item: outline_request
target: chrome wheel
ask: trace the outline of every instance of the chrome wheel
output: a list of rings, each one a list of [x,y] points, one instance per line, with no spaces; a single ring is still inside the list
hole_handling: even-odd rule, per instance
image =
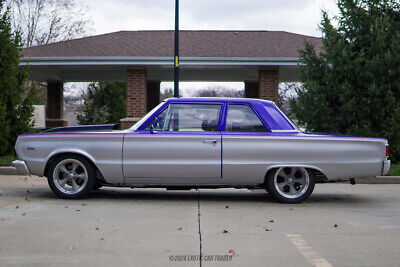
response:
[[[54,169],[53,174],[53,180],[54,184],[57,188],[59,190],[63,193],[71,195],[76,194],[83,190],[88,182],[88,172],[86,168],[79,160],[73,159],[64,159],[58,163]]]
[[[304,168],[296,167],[281,167],[276,172],[273,178],[274,187],[279,194],[285,198],[294,199],[300,198],[302,196],[306,193],[310,185],[310,178],[308,172]]]

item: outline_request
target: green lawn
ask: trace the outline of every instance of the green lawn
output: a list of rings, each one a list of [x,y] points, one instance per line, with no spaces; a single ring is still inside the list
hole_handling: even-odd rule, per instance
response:
[[[400,176],[400,163],[396,163],[398,164],[391,164],[391,166],[388,174],[386,175],[395,176]]]
[[[1,156],[0,159],[0,166],[11,166],[11,162],[17,159],[18,158],[14,155],[7,155],[5,156]]]

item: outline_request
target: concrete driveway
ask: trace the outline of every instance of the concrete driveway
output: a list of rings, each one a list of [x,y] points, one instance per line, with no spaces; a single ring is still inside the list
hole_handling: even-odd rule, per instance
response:
[[[123,266],[209,266],[213,265],[252,266],[348,266],[361,265],[398,266],[400,262],[400,185],[369,185],[329,184],[317,185],[313,195],[307,203],[296,205],[278,204],[271,200],[266,193],[253,193],[247,190],[222,189],[218,190],[167,191],[160,189],[128,189],[104,188],[93,193],[85,200],[62,200],[54,197],[43,178],[32,176],[0,176],[0,265],[59,266],[70,265]]]

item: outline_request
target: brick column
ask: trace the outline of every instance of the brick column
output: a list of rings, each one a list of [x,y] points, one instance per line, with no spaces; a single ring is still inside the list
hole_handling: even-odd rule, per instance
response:
[[[147,111],[149,111],[159,104],[160,102],[160,81],[148,81],[147,84]]]
[[[67,126],[68,122],[63,119],[64,114],[63,105],[63,82],[47,82],[47,96],[46,119],[46,128],[51,128],[58,127]]]
[[[248,98],[258,98],[259,96],[259,86],[258,82],[249,81],[245,81],[245,97]]]
[[[259,72],[259,95],[258,97],[262,99],[271,100],[277,103],[278,97],[279,75],[279,69],[260,69]]]
[[[121,119],[121,129],[125,129],[130,127],[142,117],[146,114],[147,110],[147,91],[146,70],[140,69],[131,69],[127,71],[126,90],[126,104],[127,118]]]

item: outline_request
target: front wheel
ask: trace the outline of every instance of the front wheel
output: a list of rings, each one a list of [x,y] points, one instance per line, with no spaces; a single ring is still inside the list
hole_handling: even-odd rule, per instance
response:
[[[281,167],[270,172],[267,178],[266,183],[266,190],[276,199],[280,202],[285,203],[293,204],[302,202],[309,198],[314,189],[315,185],[315,178],[313,172],[308,172],[305,168],[299,167]]]
[[[64,155],[57,158],[50,163],[49,170],[47,175],[48,179],[48,183],[53,192],[58,196],[63,198],[74,199],[85,197],[93,188],[95,183],[95,173],[91,164],[83,157],[76,155]]]

